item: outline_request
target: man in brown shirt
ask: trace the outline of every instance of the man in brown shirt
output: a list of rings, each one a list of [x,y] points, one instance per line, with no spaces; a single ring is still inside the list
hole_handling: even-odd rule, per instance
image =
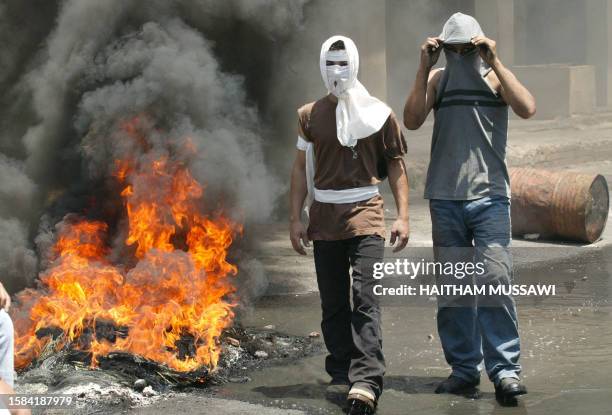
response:
[[[306,255],[305,247],[313,239],[315,265],[322,306],[322,334],[329,353],[325,366],[332,379],[328,388],[328,393],[348,395],[349,414],[374,413],[381,392],[385,365],[383,354],[378,298],[373,293],[373,264],[383,260],[385,230],[383,202],[377,185],[388,176],[397,206],[398,216],[392,227],[390,239],[395,251],[403,249],[408,241],[408,182],[402,157],[406,151],[406,144],[398,122],[388,106],[370,95],[357,80],[358,58],[356,47],[350,39],[335,35],[324,43],[321,52],[321,72],[329,94],[315,102],[304,105],[298,111],[298,149],[291,177],[291,215],[290,236],[293,247],[299,254]],[[314,198],[309,210],[309,225],[307,231],[301,221],[301,212],[308,193]],[[353,295],[352,308],[350,298],[351,287]]]

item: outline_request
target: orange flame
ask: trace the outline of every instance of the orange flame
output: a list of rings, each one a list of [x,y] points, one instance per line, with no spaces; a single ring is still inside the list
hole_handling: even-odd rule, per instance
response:
[[[23,368],[39,355],[50,337],[37,338],[40,329],[59,328],[66,334],[60,348],[68,344],[78,349],[85,332],[94,333],[82,348],[93,354],[92,365],[97,365],[96,357],[115,351],[125,351],[164,363],[175,370],[186,371],[205,365],[213,369],[218,361],[220,350],[218,339],[224,329],[230,325],[234,316],[229,296],[236,290],[228,277],[237,273],[237,267],[227,261],[227,253],[235,234],[241,232],[241,227],[222,216],[211,218],[201,213],[202,186],[193,178],[187,168],[164,155],[144,163],[128,159],[116,161],[115,178],[124,186],[121,195],[124,202],[127,220],[126,246],[133,250],[135,265],[129,269],[112,262],[113,254],[108,243],[108,227],[106,223],[83,219],[63,222],[53,249],[51,266],[40,276],[41,290],[28,289],[18,295],[20,302],[31,305],[28,318],[16,321],[16,367]],[[96,323],[111,321],[114,328],[127,327],[127,335],[115,337],[114,341],[98,335]],[[177,343],[187,337],[192,346],[188,355],[179,356]],[[130,122],[123,127],[131,135],[137,135],[136,129]]]

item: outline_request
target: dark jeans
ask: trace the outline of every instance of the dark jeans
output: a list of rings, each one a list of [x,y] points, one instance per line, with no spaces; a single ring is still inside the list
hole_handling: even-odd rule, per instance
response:
[[[333,381],[347,381],[353,386],[370,391],[378,398],[382,392],[385,363],[382,351],[382,340],[379,301],[372,291],[376,281],[373,277],[373,263],[382,261],[384,252],[384,239],[376,234],[335,241],[314,241],[314,257],[318,284],[322,306],[322,334],[329,353],[324,364]],[[350,299],[351,283],[349,268],[352,268],[352,308]]]

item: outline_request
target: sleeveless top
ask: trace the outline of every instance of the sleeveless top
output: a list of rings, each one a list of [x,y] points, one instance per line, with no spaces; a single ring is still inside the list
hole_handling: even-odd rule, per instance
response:
[[[434,110],[435,118],[431,146],[431,156],[424,195],[425,199],[473,200],[486,196],[499,195],[510,197],[509,176],[505,160],[508,122],[508,107],[499,94],[493,90],[484,78],[490,69],[485,69],[477,49],[464,55],[453,52],[445,51],[447,62],[438,85]]]

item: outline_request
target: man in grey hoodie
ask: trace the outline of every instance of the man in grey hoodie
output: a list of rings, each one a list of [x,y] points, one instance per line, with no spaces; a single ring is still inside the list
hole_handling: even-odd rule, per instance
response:
[[[511,241],[509,177],[505,160],[509,105],[519,117],[528,118],[535,114],[535,101],[531,94],[502,63],[496,51],[496,41],[486,38],[475,18],[457,12],[446,23],[440,37],[427,39],[421,48],[421,61],[414,85],[404,108],[404,124],[410,130],[418,129],[433,108],[435,117],[431,148],[431,158],[426,179],[425,198],[430,200],[434,253],[438,261],[464,259],[485,264],[486,272],[479,283],[509,286],[512,279],[512,261],[509,249]],[[480,366],[483,359],[489,379],[494,382],[498,399],[507,400],[527,392],[519,377],[521,369],[519,362],[520,344],[515,305],[512,297],[503,295],[494,298],[476,295],[468,297],[438,296],[438,331],[447,362],[453,367],[450,377],[439,385],[435,392],[461,394],[476,387],[480,379]],[[433,69],[443,48],[447,64],[445,68]]]

